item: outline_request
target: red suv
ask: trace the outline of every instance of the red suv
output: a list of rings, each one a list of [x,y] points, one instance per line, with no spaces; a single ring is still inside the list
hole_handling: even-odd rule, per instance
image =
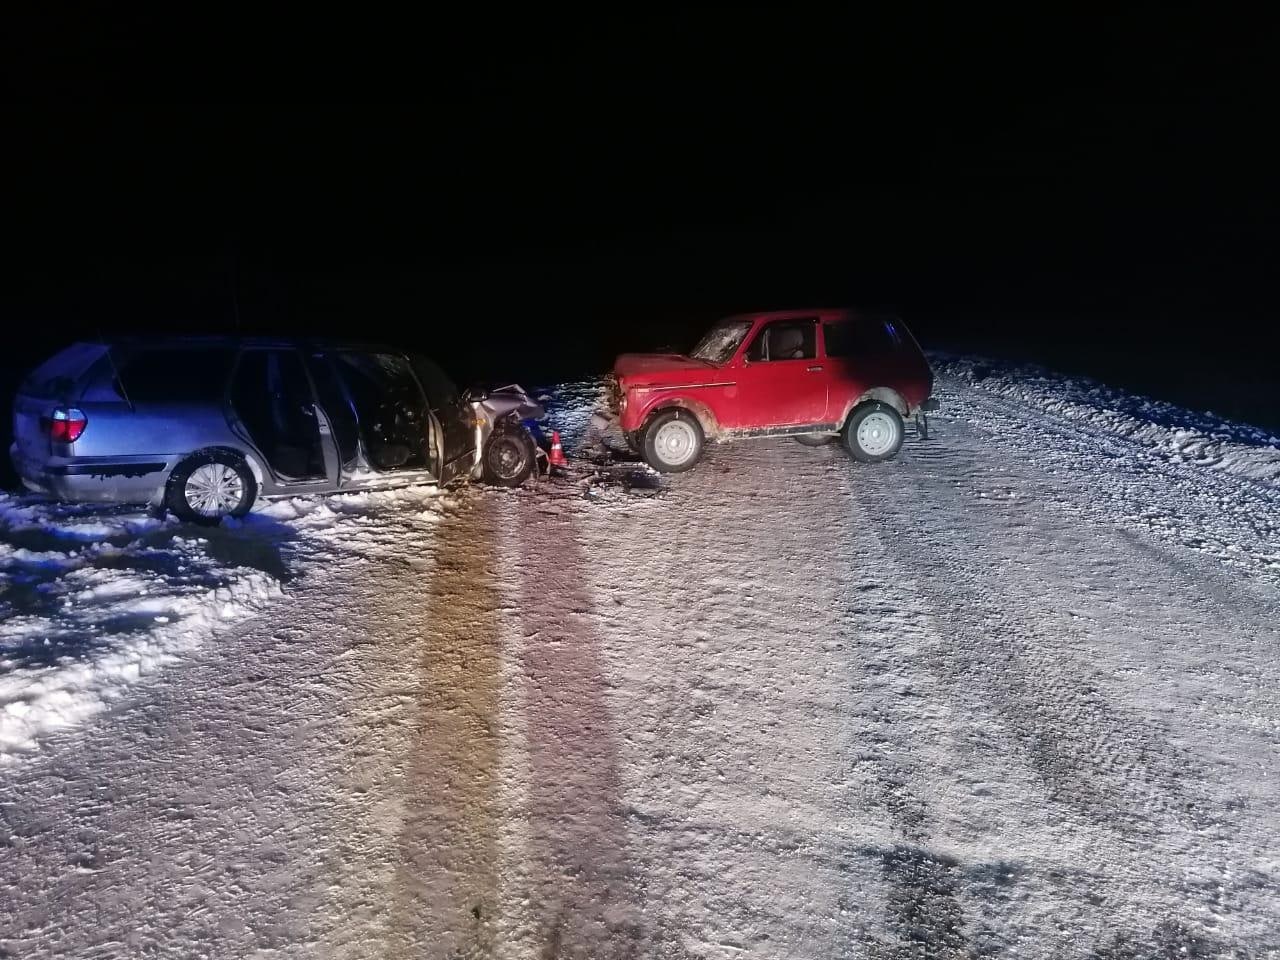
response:
[[[900,319],[863,315],[847,310],[794,310],[729,317],[713,326],[689,355],[623,354],[614,366],[620,423],[632,445],[657,471],[678,472],[691,468],[700,458],[706,441],[789,435],[814,446],[840,436],[851,456],[866,463],[892,459],[903,443],[903,418],[938,406],[931,398],[933,374],[916,341]]]

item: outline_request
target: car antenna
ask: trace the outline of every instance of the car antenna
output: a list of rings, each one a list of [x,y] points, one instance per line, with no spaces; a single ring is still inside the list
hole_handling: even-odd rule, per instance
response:
[[[113,373],[113,383],[126,402],[132,414],[137,411],[129,396],[113,356],[111,346],[107,341],[99,325],[98,329],[100,341],[104,347]]]

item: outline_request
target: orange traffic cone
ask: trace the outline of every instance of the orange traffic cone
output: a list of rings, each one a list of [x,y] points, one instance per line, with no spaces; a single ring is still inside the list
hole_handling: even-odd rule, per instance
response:
[[[565,456],[562,445],[559,432],[553,430],[548,461],[550,468],[564,468],[568,466],[568,462]]]

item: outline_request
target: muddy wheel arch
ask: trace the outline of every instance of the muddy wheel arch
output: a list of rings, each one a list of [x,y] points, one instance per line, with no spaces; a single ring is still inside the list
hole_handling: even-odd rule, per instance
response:
[[[645,415],[644,423],[647,424],[654,417],[668,410],[677,408],[688,411],[697,419],[705,437],[710,440],[718,437],[721,431],[714,414],[708,406],[696,400],[685,397],[674,397],[663,400]]]
[[[875,387],[864,392],[846,407],[840,421],[843,425],[855,409],[869,402],[881,402],[893,407],[905,420],[909,415],[909,406],[903,397],[894,388],[884,387]]]

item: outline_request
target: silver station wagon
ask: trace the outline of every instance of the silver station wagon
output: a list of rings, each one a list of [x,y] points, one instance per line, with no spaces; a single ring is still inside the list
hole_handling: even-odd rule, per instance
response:
[[[482,440],[471,404],[436,365],[425,357],[385,347],[316,340],[252,338],[200,338],[76,343],[53,356],[26,377],[15,400],[12,462],[27,488],[69,501],[148,502],[194,522],[210,522],[247,513],[257,498],[418,482],[444,483],[480,468],[476,452]]]

